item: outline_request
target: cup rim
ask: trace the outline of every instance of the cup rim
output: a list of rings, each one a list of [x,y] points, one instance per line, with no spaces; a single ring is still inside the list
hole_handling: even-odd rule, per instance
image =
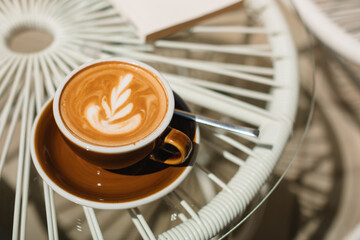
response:
[[[149,144],[156,140],[166,129],[169,125],[174,114],[175,102],[173,92],[167,80],[155,69],[147,64],[134,59],[122,57],[111,57],[109,58],[97,59],[86,63],[76,68],[67,75],[60,84],[57,88],[53,100],[53,112],[56,124],[63,135],[74,144],[85,150],[99,153],[108,154],[124,153],[136,150]],[[157,129],[150,134],[145,138],[138,141],[137,142],[122,146],[101,146],[85,142],[81,140],[72,134],[64,124],[60,115],[59,104],[60,97],[63,89],[69,80],[79,71],[89,66],[103,62],[123,62],[135,65],[150,71],[158,77],[161,81],[163,85],[168,96],[168,108],[164,118]]]
[[[74,194],[69,192],[65,189],[56,184],[47,174],[45,170],[41,166],[35,147],[35,137],[38,130],[39,125],[39,121],[42,115],[46,108],[50,103],[54,99],[50,98],[42,107],[39,113],[36,117],[32,126],[31,135],[31,140],[30,149],[32,157],[32,161],[37,171],[43,180],[56,192],[60,195],[73,202],[81,205],[90,207],[98,209],[105,209],[109,210],[118,209],[127,209],[140,206],[154,201],[159,199],[175,189],[189,174],[193,167],[190,163],[181,174],[175,180],[165,187],[159,191],[152,194],[136,200],[125,202],[99,202],[85,199]],[[195,143],[199,144],[200,134],[198,124],[195,127],[195,136],[193,140]],[[197,153],[195,151],[192,158],[196,157]]]

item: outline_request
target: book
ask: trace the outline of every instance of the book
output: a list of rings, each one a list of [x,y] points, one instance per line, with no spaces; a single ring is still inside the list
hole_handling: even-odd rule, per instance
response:
[[[208,18],[239,7],[243,6],[243,0],[109,0],[120,13],[124,17],[135,27],[138,37],[143,41],[152,41],[169,35],[192,26],[199,22]]]

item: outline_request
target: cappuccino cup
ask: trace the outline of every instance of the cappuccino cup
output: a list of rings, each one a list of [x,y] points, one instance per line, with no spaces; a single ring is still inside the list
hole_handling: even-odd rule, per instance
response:
[[[174,113],[174,96],[169,84],[159,72],[147,64],[135,60],[124,58],[108,58],[94,61],[84,64],[73,71],[65,78],[56,91],[53,102],[53,113],[56,124],[64,139],[71,149],[88,162],[106,169],[119,169],[128,167],[146,158],[169,165],[176,165],[184,163],[192,149],[192,142],[186,134],[169,126]]]

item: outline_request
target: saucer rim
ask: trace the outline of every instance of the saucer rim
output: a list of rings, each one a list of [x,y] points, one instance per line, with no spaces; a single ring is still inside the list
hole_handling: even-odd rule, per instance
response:
[[[152,193],[152,194],[137,200],[122,202],[101,202],[89,200],[75,195],[69,192],[65,189],[57,185],[46,173],[39,162],[35,148],[35,134],[37,131],[38,123],[43,112],[53,100],[51,97],[42,107],[33,124],[31,132],[31,147],[30,149],[32,157],[32,161],[37,171],[46,184],[50,186],[53,190],[63,197],[77,204],[98,209],[127,209],[137,207],[160,199],[180,185],[190,172],[194,166],[190,165],[186,166],[184,171],[170,184],[164,188],[157,192]],[[195,144],[200,144],[200,133],[198,124],[195,123],[195,134],[193,140]],[[197,155],[198,148],[196,148],[192,157],[191,162]]]

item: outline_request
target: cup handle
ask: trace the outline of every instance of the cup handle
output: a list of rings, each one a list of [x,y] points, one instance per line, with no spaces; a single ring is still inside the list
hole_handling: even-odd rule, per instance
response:
[[[176,148],[178,152],[176,154],[172,154],[171,156],[166,158],[165,160],[160,158],[155,154],[150,154],[150,159],[156,161],[161,162],[165,164],[172,165],[177,165],[181,164],[186,161],[187,158],[192,150],[192,142],[188,136],[184,133],[176,129],[168,127],[168,132],[165,136],[164,140],[160,144],[159,148],[163,147],[167,144],[171,145]]]

